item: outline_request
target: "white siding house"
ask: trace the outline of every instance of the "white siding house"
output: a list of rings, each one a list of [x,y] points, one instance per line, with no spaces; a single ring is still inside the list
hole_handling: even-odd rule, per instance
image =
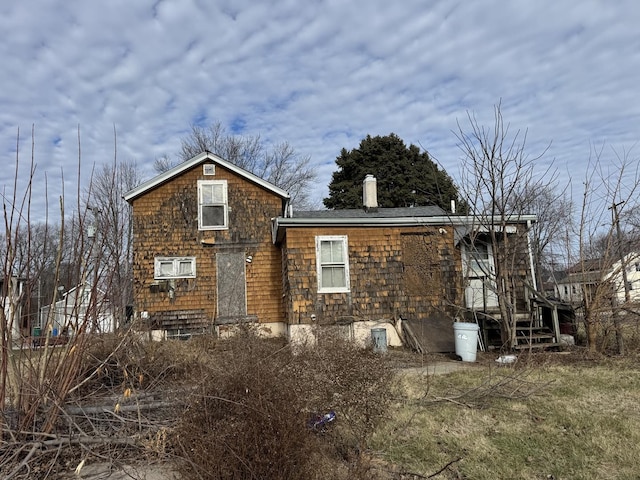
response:
[[[8,285],[5,292],[4,284],[4,280],[0,278],[0,292],[3,292],[1,299],[2,305],[2,309],[5,317],[1,320],[6,321],[14,339],[18,339],[22,334],[21,324],[22,320],[22,308],[24,285],[24,281],[16,277],[10,277]]]
[[[628,291],[630,302],[640,302],[640,252],[631,252],[624,257],[624,261],[618,260],[612,264],[601,260],[589,260],[574,266],[567,271],[567,275],[561,280],[557,282],[555,296],[560,299],[575,304],[582,303],[585,293],[591,300],[596,295],[614,296],[618,304],[627,302],[626,296]],[[622,267],[623,261],[625,266],[624,273]]]
[[[93,288],[88,284],[81,284],[62,294],[62,298],[53,304],[42,307],[37,327],[42,335],[48,334],[53,336],[64,335],[72,335],[80,331],[99,333],[113,332],[115,319],[110,305],[103,292]]]
[[[616,261],[605,275],[603,280],[610,281],[618,303],[625,303],[627,300],[626,296],[628,291],[629,298],[628,301],[632,302],[636,302],[640,301],[640,252],[632,252],[623,257],[625,269],[623,273],[623,260]],[[626,281],[626,289],[625,286],[625,279]]]

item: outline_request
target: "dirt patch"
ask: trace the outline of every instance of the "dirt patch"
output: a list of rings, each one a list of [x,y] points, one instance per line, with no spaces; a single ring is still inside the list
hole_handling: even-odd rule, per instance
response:
[[[168,463],[146,464],[133,464],[116,466],[110,463],[99,463],[83,466],[79,473],[72,472],[60,478],[67,480],[76,479],[95,480],[178,480],[179,478],[173,469],[172,464]]]

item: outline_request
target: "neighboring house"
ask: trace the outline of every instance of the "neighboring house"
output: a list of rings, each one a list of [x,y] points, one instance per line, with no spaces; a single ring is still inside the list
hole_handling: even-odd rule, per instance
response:
[[[602,270],[603,261],[599,259],[595,260],[587,260],[578,263],[568,268],[564,275],[557,280],[555,284],[555,297],[570,304],[577,305],[583,302],[585,294],[590,298],[596,293],[597,289],[601,282],[603,273]]]
[[[86,332],[97,333],[104,333],[113,332],[115,327],[115,318],[105,294],[100,290],[85,282],[65,292],[61,292],[59,299],[54,303],[41,308],[39,322],[34,327],[34,336],[49,335],[49,336],[72,335],[81,330]]]
[[[611,288],[615,295],[616,303],[621,304],[627,302],[636,302],[640,301],[640,252],[631,252],[624,256],[624,258],[615,262],[606,272],[603,277],[603,281],[611,282]],[[624,273],[622,267],[624,261],[625,270]]]
[[[543,285],[538,285],[538,290],[542,291],[547,298],[552,298],[559,299],[557,292],[557,287],[559,283],[563,281],[566,277],[567,273],[565,269],[558,270],[544,270],[540,276],[541,281]]]
[[[597,295],[606,296],[609,302],[613,297],[618,304],[626,302],[626,296],[628,292],[630,302],[640,302],[640,252],[631,252],[624,256],[625,273],[622,269],[622,260],[615,261],[603,259],[588,260],[578,263],[567,270],[566,276],[557,282],[555,295],[560,299],[578,305],[584,301],[585,295],[592,301]]]
[[[495,295],[491,291],[492,257],[487,235],[474,226],[475,218],[447,213],[438,207],[377,208],[375,178],[368,176],[363,186],[365,209],[301,212],[293,212],[285,191],[207,151],[140,185],[123,196],[133,206],[134,298],[136,317],[148,323],[149,328],[170,336],[213,330],[223,334],[228,325],[256,321],[267,333],[297,339],[310,334],[314,326],[337,325],[344,333],[357,338],[369,338],[372,327],[385,327],[390,344],[399,343],[400,318],[413,323],[413,331],[420,331],[429,351],[453,351],[453,321],[457,318],[476,319],[479,311],[496,313]],[[532,282],[529,251],[525,250],[521,261],[523,279],[519,284],[519,307],[526,309],[529,304],[525,285]],[[509,223],[507,233],[523,233],[536,217],[522,216]]]
[[[0,300],[2,303],[2,310],[4,313],[4,317],[2,320],[7,322],[14,340],[16,340],[22,337],[25,329],[22,322],[28,320],[22,317],[22,309],[24,298],[24,280],[13,276],[8,278],[8,282],[5,289],[5,282],[6,278],[0,278]]]

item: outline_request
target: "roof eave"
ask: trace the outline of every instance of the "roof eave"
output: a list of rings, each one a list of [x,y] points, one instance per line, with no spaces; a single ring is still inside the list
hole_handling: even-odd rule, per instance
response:
[[[302,228],[313,227],[381,227],[385,226],[394,227],[440,225],[460,226],[477,225],[481,223],[478,217],[470,216],[429,216],[427,217],[391,217],[387,218],[381,217],[364,218],[360,217],[340,218],[279,217],[273,220],[274,233],[273,235],[274,243],[277,243],[283,239],[284,235],[283,229],[294,227],[298,227]],[[513,223],[527,224],[534,223],[537,219],[536,215],[518,215],[507,219],[507,223],[515,224]]]

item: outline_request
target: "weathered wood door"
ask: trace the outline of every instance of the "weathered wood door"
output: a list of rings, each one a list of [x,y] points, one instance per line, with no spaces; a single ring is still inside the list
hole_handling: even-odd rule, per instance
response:
[[[233,252],[229,253],[216,253],[217,279],[217,320],[221,323],[235,319],[240,319],[247,316],[246,293],[245,262],[245,256],[244,252]]]

